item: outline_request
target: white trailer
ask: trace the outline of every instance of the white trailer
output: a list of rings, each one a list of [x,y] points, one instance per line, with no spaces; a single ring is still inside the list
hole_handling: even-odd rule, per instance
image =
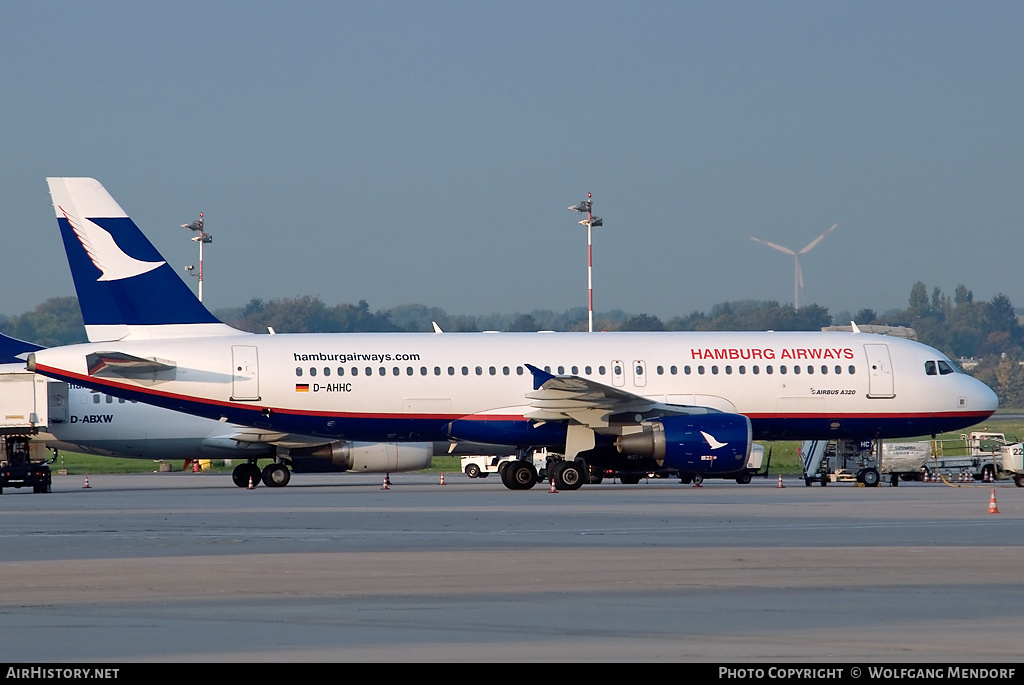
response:
[[[1014,482],[1017,487],[1024,487],[1024,443],[1017,443],[1001,446],[1000,451],[1003,470],[1013,478]]]
[[[0,493],[7,487],[32,487],[35,493],[48,493],[51,487],[51,476],[44,445],[31,439],[41,430],[46,429],[51,401],[58,404],[63,396],[66,405],[67,385],[50,381],[26,370],[0,374],[0,452]]]

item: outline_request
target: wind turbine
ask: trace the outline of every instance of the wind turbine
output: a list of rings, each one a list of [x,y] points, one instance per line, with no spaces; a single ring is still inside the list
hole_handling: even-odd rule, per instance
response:
[[[838,222],[831,227],[816,238],[798,252],[786,247],[770,242],[753,237],[750,239],[782,252],[793,256],[795,265],[794,300],[794,309],[799,309],[799,293],[803,288],[803,280],[799,260],[799,256],[807,253],[815,247],[831,232],[838,226]]]

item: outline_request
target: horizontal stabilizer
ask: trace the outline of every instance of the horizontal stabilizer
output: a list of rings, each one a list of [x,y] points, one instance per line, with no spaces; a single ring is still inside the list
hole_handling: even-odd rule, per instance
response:
[[[25,361],[29,353],[39,350],[44,349],[42,346],[12,338],[6,335],[0,334],[0,363],[17,363]]]
[[[154,358],[142,358],[119,352],[101,352],[86,355],[89,376],[115,376],[129,378],[149,377],[158,372],[169,371],[176,369],[176,362]]]

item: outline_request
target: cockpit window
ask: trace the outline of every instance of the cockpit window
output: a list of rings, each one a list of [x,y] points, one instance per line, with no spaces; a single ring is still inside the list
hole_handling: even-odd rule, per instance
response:
[[[942,360],[938,360],[938,367],[940,375],[946,375],[955,373],[955,369],[948,363]]]
[[[925,370],[927,375],[937,375],[936,363],[933,361],[925,361]]]

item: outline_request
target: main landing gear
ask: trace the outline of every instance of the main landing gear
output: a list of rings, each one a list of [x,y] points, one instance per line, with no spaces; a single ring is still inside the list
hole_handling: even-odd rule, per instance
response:
[[[237,487],[247,488],[251,482],[254,487],[261,482],[268,487],[284,487],[290,482],[290,471],[284,463],[272,463],[260,470],[255,460],[236,466],[232,473],[232,480]]]

